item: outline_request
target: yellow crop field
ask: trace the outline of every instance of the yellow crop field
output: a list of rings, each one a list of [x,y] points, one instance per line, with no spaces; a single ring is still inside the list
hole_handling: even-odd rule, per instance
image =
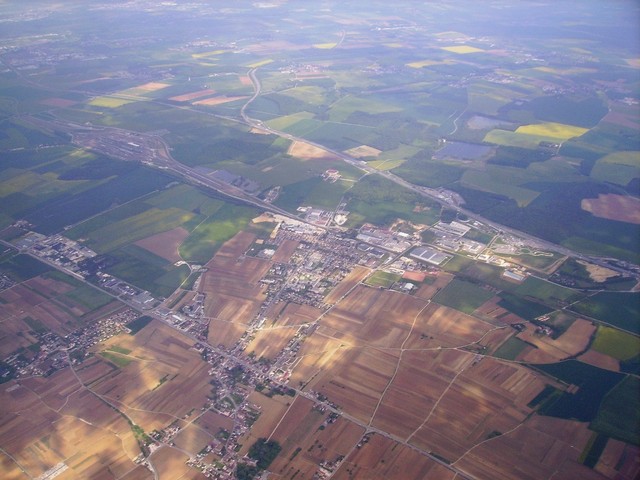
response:
[[[391,160],[378,160],[368,163],[368,165],[378,170],[384,170],[382,171],[390,170],[399,166],[403,164],[407,160],[401,159],[395,159]]]
[[[113,97],[107,96],[101,96],[97,97],[90,102],[89,101],[89,105],[108,108],[116,108],[127,104],[132,103],[136,100],[128,100],[120,98]]]
[[[421,61],[417,61],[406,64],[408,66],[412,68],[422,68],[428,66],[438,65],[444,63],[440,61],[428,60],[423,60]]]
[[[337,43],[333,42],[329,42],[331,43],[326,43],[314,44],[313,47],[319,49],[331,49],[337,46]]]
[[[212,51],[193,54],[191,56],[196,59],[209,57],[212,56],[219,55],[227,52],[229,50],[216,50]]]
[[[538,136],[549,137],[553,139],[564,140],[571,138],[580,136],[587,132],[590,129],[552,122],[538,124],[524,125],[516,129],[516,134],[521,134]]]
[[[253,64],[245,65],[249,68],[257,68],[271,63],[274,61],[271,59],[266,59],[257,62],[251,63]]]
[[[279,130],[285,129],[302,120],[306,119],[310,119],[314,116],[312,113],[303,111],[294,114],[278,117],[269,121],[265,122],[269,127]]]
[[[484,52],[484,50],[475,47],[464,45],[458,45],[454,46],[442,47],[442,49],[451,52],[461,54],[475,53],[480,52]]]

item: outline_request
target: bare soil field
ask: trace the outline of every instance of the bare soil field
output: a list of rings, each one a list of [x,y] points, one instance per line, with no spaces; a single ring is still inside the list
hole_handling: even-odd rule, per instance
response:
[[[589,212],[598,217],[636,224],[640,224],[640,199],[635,197],[612,194],[600,194],[597,199],[590,198],[586,198],[581,201],[581,208]]]
[[[478,344],[479,346],[486,347],[485,355],[488,352],[493,352],[499,348],[512,334],[512,330],[506,327],[501,327],[487,333]]]
[[[368,422],[374,412],[380,398],[394,373],[398,359],[397,355],[374,349],[363,349],[358,348],[348,350],[341,356],[332,360],[310,385],[313,389],[322,393],[344,410],[360,420]]]
[[[271,266],[269,261],[251,257],[245,257],[244,254],[255,239],[254,235],[241,232],[223,245],[214,257],[207,265],[207,271],[202,275],[199,287],[199,291],[205,294],[204,312],[206,317],[210,318],[209,341],[215,345],[222,344],[229,346],[233,344],[259,310],[261,303],[265,300],[264,287],[258,283]]]
[[[214,320],[210,320],[208,335],[208,343],[217,346],[222,345],[226,348],[231,348],[242,336],[246,329],[246,324],[234,323],[226,321]]]
[[[159,82],[148,82],[148,83],[134,87],[136,89],[145,90],[143,91],[151,92],[159,90],[170,86],[170,84]]]
[[[249,354],[253,353],[258,358],[274,359],[297,333],[299,328],[297,327],[275,327],[271,328],[263,328],[255,332],[254,340],[252,340],[245,350],[245,353]]]
[[[480,360],[476,360],[452,381],[435,406],[426,416],[422,426],[409,437],[410,442],[426,450],[432,451],[450,460],[455,460],[470,448],[486,439],[493,431],[506,432],[514,428],[532,413],[527,404],[543,389],[545,384],[526,368],[485,357]]]
[[[426,351],[412,351],[404,352],[396,372],[383,396],[372,422],[373,425],[402,438],[407,438],[422,425],[425,418],[425,412],[430,412],[457,374],[470,365],[474,359],[474,354],[456,350],[430,350]]]
[[[57,281],[39,276],[24,282],[24,285],[28,286],[31,289],[36,291],[41,295],[47,298],[54,297],[71,291],[75,288],[68,283]]]
[[[296,326],[315,321],[319,316],[323,313],[321,309],[313,307],[309,305],[302,305],[294,303],[288,303],[284,309],[278,315],[273,317],[267,316],[266,325],[270,324],[277,327],[286,326]]]
[[[342,333],[355,336],[371,345],[382,347],[399,348],[407,337],[414,322],[427,303],[422,300],[393,291],[385,291],[360,285],[355,288],[347,297],[335,306],[331,312],[322,319],[322,325]]]
[[[415,295],[415,297],[420,298],[424,300],[429,300],[439,291],[448,285],[454,277],[454,275],[444,272],[438,272],[437,276],[433,284],[427,285],[422,285],[418,290]]]
[[[169,100],[181,102],[186,102],[197,99],[203,97],[215,94],[215,90],[209,89],[204,89],[198,91],[186,94],[170,97]]]
[[[220,429],[224,429],[228,431],[232,430],[234,422],[231,418],[212,411],[207,411],[194,422],[210,434],[215,436]]]
[[[352,452],[333,477],[337,480],[349,480],[355,478],[361,478],[369,480],[453,480],[455,476],[454,472],[411,449],[379,435],[374,434],[370,437],[369,441]]]
[[[628,445],[620,441],[610,438],[594,469],[611,479],[631,479],[638,478],[640,474],[640,462],[637,461],[640,456],[640,448],[636,446]]]
[[[489,478],[499,480],[506,480],[516,478],[524,480],[532,480],[551,477],[567,479],[578,478],[588,480],[601,478],[596,472],[576,462],[592,434],[587,428],[587,424],[549,417],[533,416],[523,425],[500,436],[487,440],[469,451],[453,465],[479,478]]]
[[[620,365],[618,360],[610,356],[593,350],[590,350],[576,358],[580,361],[603,369],[614,371],[620,371]]]
[[[272,262],[279,263],[287,263],[294,252],[296,250],[300,243],[298,240],[289,239],[285,239],[282,243],[278,248],[275,253],[271,259]]]
[[[123,475],[134,468],[133,458],[140,452],[129,426],[121,416],[98,400],[80,384],[68,368],[46,378],[31,378],[23,381],[23,385],[12,382],[3,385],[0,391],[0,443],[5,451],[14,457],[33,479],[60,463],[64,461],[69,469],[57,477],[63,479],[84,478],[110,478]]]
[[[151,236],[135,242],[135,244],[169,261],[173,263],[182,260],[178,252],[178,248],[187,237],[189,233],[185,228],[180,227]]]
[[[300,477],[311,478],[319,470],[322,463],[333,463],[349,454],[362,437],[365,429],[341,418],[333,423],[326,423],[322,425],[323,429],[318,428],[314,431],[309,431],[307,437],[301,440],[298,446],[293,450],[294,444],[276,460],[279,474],[285,478],[291,479]]]
[[[78,376],[87,386],[91,387],[93,383],[101,378],[114,372],[114,368],[110,363],[103,361],[100,357],[96,356],[86,360],[79,366],[75,367]]]
[[[179,432],[173,440],[177,448],[190,452],[194,456],[204,448],[214,437],[205,430],[197,425],[191,424]]]
[[[335,462],[339,456],[346,456],[361,438],[364,432],[363,428],[343,419],[339,419],[332,423],[328,423],[327,415],[313,408],[313,403],[298,396],[271,438],[281,443],[283,450],[274,461],[271,467],[272,471],[285,478],[293,478],[304,474],[303,478],[311,478],[318,469],[321,462]]]
[[[210,391],[208,372],[208,365],[202,361],[199,354],[191,348],[192,343],[174,330],[158,322],[153,322],[134,336],[115,336],[107,342],[96,346],[100,352],[114,345],[132,350],[126,357],[132,362],[93,382],[93,389],[115,403],[147,431],[164,426],[169,418],[173,419],[182,417],[193,409],[198,409],[204,404]]]
[[[368,157],[375,157],[379,156],[382,151],[370,146],[366,145],[362,145],[357,147],[349,149],[344,152],[345,153],[352,156],[357,158]]]
[[[238,100],[241,100],[249,98],[246,96],[226,96],[222,95],[224,96],[219,96],[193,102],[193,105],[198,105],[213,106],[231,102]]]
[[[422,282],[424,281],[426,277],[426,273],[425,272],[421,272],[405,271],[403,275],[402,274],[402,279],[407,280],[409,280],[417,282]]]
[[[290,155],[304,160],[313,159],[328,159],[335,160],[339,158],[335,155],[325,150],[305,142],[297,141],[293,141],[287,152]]]
[[[371,270],[365,267],[357,266],[325,297],[324,302],[327,304],[334,304],[340,300],[345,294],[363,280],[367,275],[371,273]]]
[[[592,334],[595,332],[596,328],[591,322],[583,319],[577,319],[560,337],[555,340],[548,336],[541,336],[535,333],[535,326],[527,323],[526,330],[518,334],[517,337],[526,342],[538,346],[537,350],[532,351],[525,357],[524,361],[544,360],[549,361],[558,361],[574,355],[585,350],[589,343]]]
[[[480,316],[486,316],[492,318],[498,318],[507,313],[509,311],[497,305],[502,299],[498,296],[494,296],[479,307],[473,313]]]
[[[340,339],[335,339],[329,335],[323,333],[321,327],[315,334],[307,338],[303,344],[297,356],[297,359],[290,378],[290,383],[294,385],[313,385],[312,380],[316,379],[320,374],[324,370],[338,360],[342,356],[345,346]]]
[[[186,463],[189,458],[186,454],[170,447],[164,446],[154,452],[149,458],[155,469],[158,473],[159,480],[172,480],[176,479],[187,480],[203,480],[207,478],[198,471],[187,466]]]
[[[293,398],[289,396],[276,395],[270,398],[257,391],[253,391],[247,399],[248,403],[256,406],[261,413],[258,419],[253,425],[249,432],[246,433],[239,441],[243,446],[240,452],[241,455],[247,452],[252,444],[260,438],[269,438],[278,424],[293,402]]]
[[[421,311],[406,343],[404,348],[427,348],[450,347],[459,347],[472,344],[479,341],[490,331],[496,327],[476,318],[449,307],[442,306],[432,303]]]

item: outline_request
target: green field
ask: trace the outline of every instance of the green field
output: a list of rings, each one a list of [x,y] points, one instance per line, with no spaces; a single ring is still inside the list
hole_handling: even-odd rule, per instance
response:
[[[170,208],[163,210],[155,208],[149,208],[148,210],[120,221],[106,225],[91,232],[86,242],[87,246],[100,253],[109,252],[121,246],[126,245],[155,234],[173,229],[186,223],[193,218],[195,214],[176,208]]]
[[[259,215],[259,211],[252,207],[238,206],[226,203],[222,208],[195,227],[188,237],[179,248],[180,255],[187,261],[203,264],[207,263],[213,256],[219,247],[237,233],[247,227],[252,219]]]
[[[65,294],[65,296],[71,299],[81,305],[89,309],[90,311],[95,310],[115,300],[112,297],[88,285],[82,284],[75,289]]]
[[[470,314],[483,304],[494,296],[492,292],[477,285],[477,284],[456,278],[447,285],[444,289],[437,293],[433,299],[437,303],[454,308],[468,314]]]
[[[539,303],[527,300],[523,297],[510,294],[510,293],[503,292],[499,295],[502,299],[497,303],[500,307],[504,308],[526,320],[533,320],[543,315],[550,313],[553,309]]]
[[[517,357],[529,344],[521,340],[514,336],[512,336],[497,349],[492,355],[498,358],[509,360],[515,360]]]
[[[605,370],[573,360],[569,360],[561,363],[534,365],[535,368],[564,382],[568,385],[574,384],[580,388],[575,394],[564,392],[553,401],[545,402],[544,407],[538,411],[542,414],[562,418],[584,421],[592,421],[599,413],[602,401],[625,376],[619,373]]]
[[[595,295],[584,300],[572,306],[572,310],[580,314],[586,315],[614,326],[636,334],[640,334],[640,293],[600,292]]]
[[[604,399],[595,420],[591,423],[590,428],[595,431],[614,438],[637,445],[640,445],[640,381],[637,377],[627,376],[624,380],[617,385]]]
[[[626,186],[632,179],[640,177],[640,151],[625,151],[612,153],[596,161],[596,162],[590,173],[590,177],[595,180],[604,181],[623,186]]]
[[[150,323],[154,319],[149,316],[142,316],[128,323],[126,326],[131,332],[129,334],[134,335],[137,333]]]
[[[631,359],[640,353],[640,337],[629,334],[608,326],[600,325],[597,330],[596,335],[591,347],[594,350],[613,357],[619,360],[623,361]]]
[[[19,254],[5,259],[0,265],[0,270],[16,281],[21,282],[51,271],[52,268],[36,259],[30,256],[23,254]]]
[[[119,368],[123,368],[129,365],[132,361],[131,359],[117,354],[112,353],[108,351],[100,352],[100,356],[101,356]]]
[[[365,222],[369,222],[379,225],[387,225],[399,218],[422,224],[430,225],[435,223],[439,216],[440,209],[438,205],[388,180],[377,176],[370,175],[365,177],[349,190],[345,197],[348,201],[347,209],[351,212],[347,226],[358,226]],[[413,210],[416,204],[425,207],[420,213]]]
[[[383,271],[380,270],[376,271],[364,281],[366,284],[374,287],[388,288],[390,287],[401,278],[401,275]]]

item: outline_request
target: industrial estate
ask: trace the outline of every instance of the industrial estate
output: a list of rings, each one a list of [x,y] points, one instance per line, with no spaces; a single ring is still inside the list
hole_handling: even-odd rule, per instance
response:
[[[0,18],[0,468],[2,479],[86,479],[495,480],[634,480],[640,473],[640,53],[637,42],[639,9],[635,3],[500,1],[480,5],[451,1],[389,5],[384,2],[160,2],[153,0],[57,3],[5,1]]]

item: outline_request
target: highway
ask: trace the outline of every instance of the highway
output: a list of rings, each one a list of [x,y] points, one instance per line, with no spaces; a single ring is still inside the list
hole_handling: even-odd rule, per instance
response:
[[[292,141],[300,141],[324,150],[338,157],[348,164],[363,171],[368,174],[379,175],[420,195],[468,217],[493,228],[498,231],[523,239],[532,245],[542,249],[546,249],[611,269],[625,275],[630,275],[640,281],[640,274],[610,263],[602,257],[580,253],[552,242],[539,238],[535,236],[490,220],[469,210],[444,200],[438,191],[413,184],[388,171],[381,171],[369,166],[364,162],[340,151],[334,150],[318,143],[284,132],[274,129],[266,125],[262,121],[251,118],[246,112],[248,107],[261,93],[262,87],[257,75],[257,68],[249,69],[248,76],[254,85],[254,94],[241,109],[241,118],[250,126]]]

